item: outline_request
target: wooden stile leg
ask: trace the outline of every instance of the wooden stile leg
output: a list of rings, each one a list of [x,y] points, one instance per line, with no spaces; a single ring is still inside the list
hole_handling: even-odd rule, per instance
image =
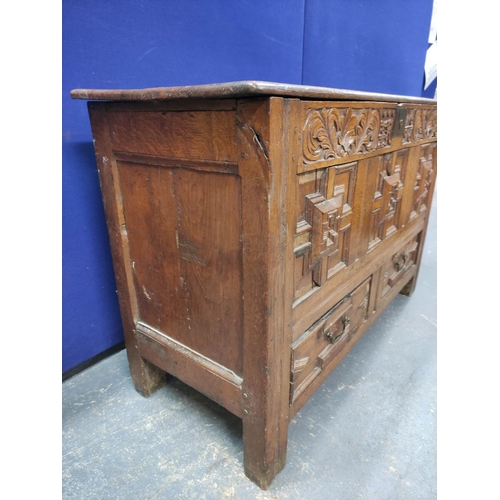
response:
[[[291,155],[289,151],[290,111],[291,104],[287,101],[272,99],[267,102],[242,103],[238,107],[237,114],[240,126],[237,143],[241,149],[239,167],[242,177],[242,223],[247,232],[243,239],[244,343],[244,372],[242,389],[244,460],[245,474],[262,489],[267,489],[275,477],[285,467],[286,457],[289,410],[290,371],[290,322],[292,290],[286,277],[293,254],[287,252],[287,245],[291,245],[292,227],[287,215],[289,209],[287,195],[290,184],[288,177],[293,175],[288,167]],[[254,200],[264,200],[268,203],[256,204]],[[290,259],[284,259],[283,255],[290,255]]]
[[[244,468],[246,476],[261,488],[265,490],[269,487],[273,480],[281,471],[284,467],[286,462],[288,423],[287,418],[282,416],[273,420],[269,416],[256,414],[252,415],[246,413],[243,417]]]
[[[129,348],[127,352],[131,374],[135,388],[143,397],[148,397],[166,384],[166,372],[157,367],[137,354],[133,354]]]
[[[95,142],[96,157],[99,168],[99,177],[103,193],[111,202],[105,204],[105,210],[117,285],[119,290],[119,299],[128,359],[131,373],[136,390],[145,397],[149,396],[166,383],[166,375],[164,371],[144,359],[139,355],[134,325],[138,316],[136,300],[130,268],[130,257],[128,253],[128,245],[122,229],[126,226],[124,218],[116,164],[110,145],[108,128],[106,119],[105,104],[100,105],[90,104],[89,111],[92,121],[92,126]]]
[[[416,287],[416,276],[415,276],[401,289],[400,294],[410,297],[412,295]]]

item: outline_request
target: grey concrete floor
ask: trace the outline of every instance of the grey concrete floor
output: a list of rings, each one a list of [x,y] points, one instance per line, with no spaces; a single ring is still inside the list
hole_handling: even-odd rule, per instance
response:
[[[63,383],[63,499],[115,499],[120,500],[159,499],[251,499],[428,500],[436,498],[436,327],[437,319],[436,268],[436,199],[435,195],[417,288],[412,297],[398,296],[290,423],[286,467],[267,491],[262,491],[247,479],[243,472],[242,428],[240,419],[176,379],[149,398],[143,398],[135,391],[129,374],[124,350]]]

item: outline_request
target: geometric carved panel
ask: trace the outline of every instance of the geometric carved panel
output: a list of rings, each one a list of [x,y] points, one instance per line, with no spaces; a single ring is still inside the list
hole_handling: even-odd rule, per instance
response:
[[[303,257],[302,275],[312,272],[312,278],[315,284],[320,286],[340,270],[348,265],[353,202],[357,162],[324,169],[316,183],[316,192],[309,194],[305,196],[305,219],[297,224],[297,234],[301,234],[301,245],[295,249],[295,257]]]
[[[422,155],[420,158],[414,187],[412,211],[409,218],[412,219],[422,212],[426,211],[428,209],[430,188],[434,171],[435,152],[436,146],[435,144],[430,144],[422,147]]]
[[[408,149],[387,154],[379,157],[378,172],[377,180],[372,202],[370,238],[368,249],[369,252],[376,247],[385,239],[397,231],[400,225],[400,215],[402,196],[408,156]]]

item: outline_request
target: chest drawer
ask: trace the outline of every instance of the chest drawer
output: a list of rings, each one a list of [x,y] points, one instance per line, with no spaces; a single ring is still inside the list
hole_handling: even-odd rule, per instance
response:
[[[371,278],[369,278],[346,296],[307,330],[292,344],[291,353],[291,403],[308,388],[308,387],[335,358],[350,341],[357,329],[368,317],[368,308],[371,286]]]
[[[413,275],[417,267],[417,261],[422,233],[419,233],[395,251],[380,269],[380,276],[378,285],[377,300],[377,307],[382,306],[392,299],[401,289],[401,288]]]

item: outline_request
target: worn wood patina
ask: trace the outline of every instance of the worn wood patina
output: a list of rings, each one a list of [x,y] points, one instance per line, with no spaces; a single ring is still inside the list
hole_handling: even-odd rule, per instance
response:
[[[146,396],[164,384],[167,371],[242,418],[245,473],[264,490],[285,465],[289,421],[399,292],[410,296],[416,284],[436,175],[437,117],[435,100],[264,82],[235,82],[222,84],[133,90],[74,90],[71,97],[88,100],[101,186],[109,233],[131,374],[138,392]]]

